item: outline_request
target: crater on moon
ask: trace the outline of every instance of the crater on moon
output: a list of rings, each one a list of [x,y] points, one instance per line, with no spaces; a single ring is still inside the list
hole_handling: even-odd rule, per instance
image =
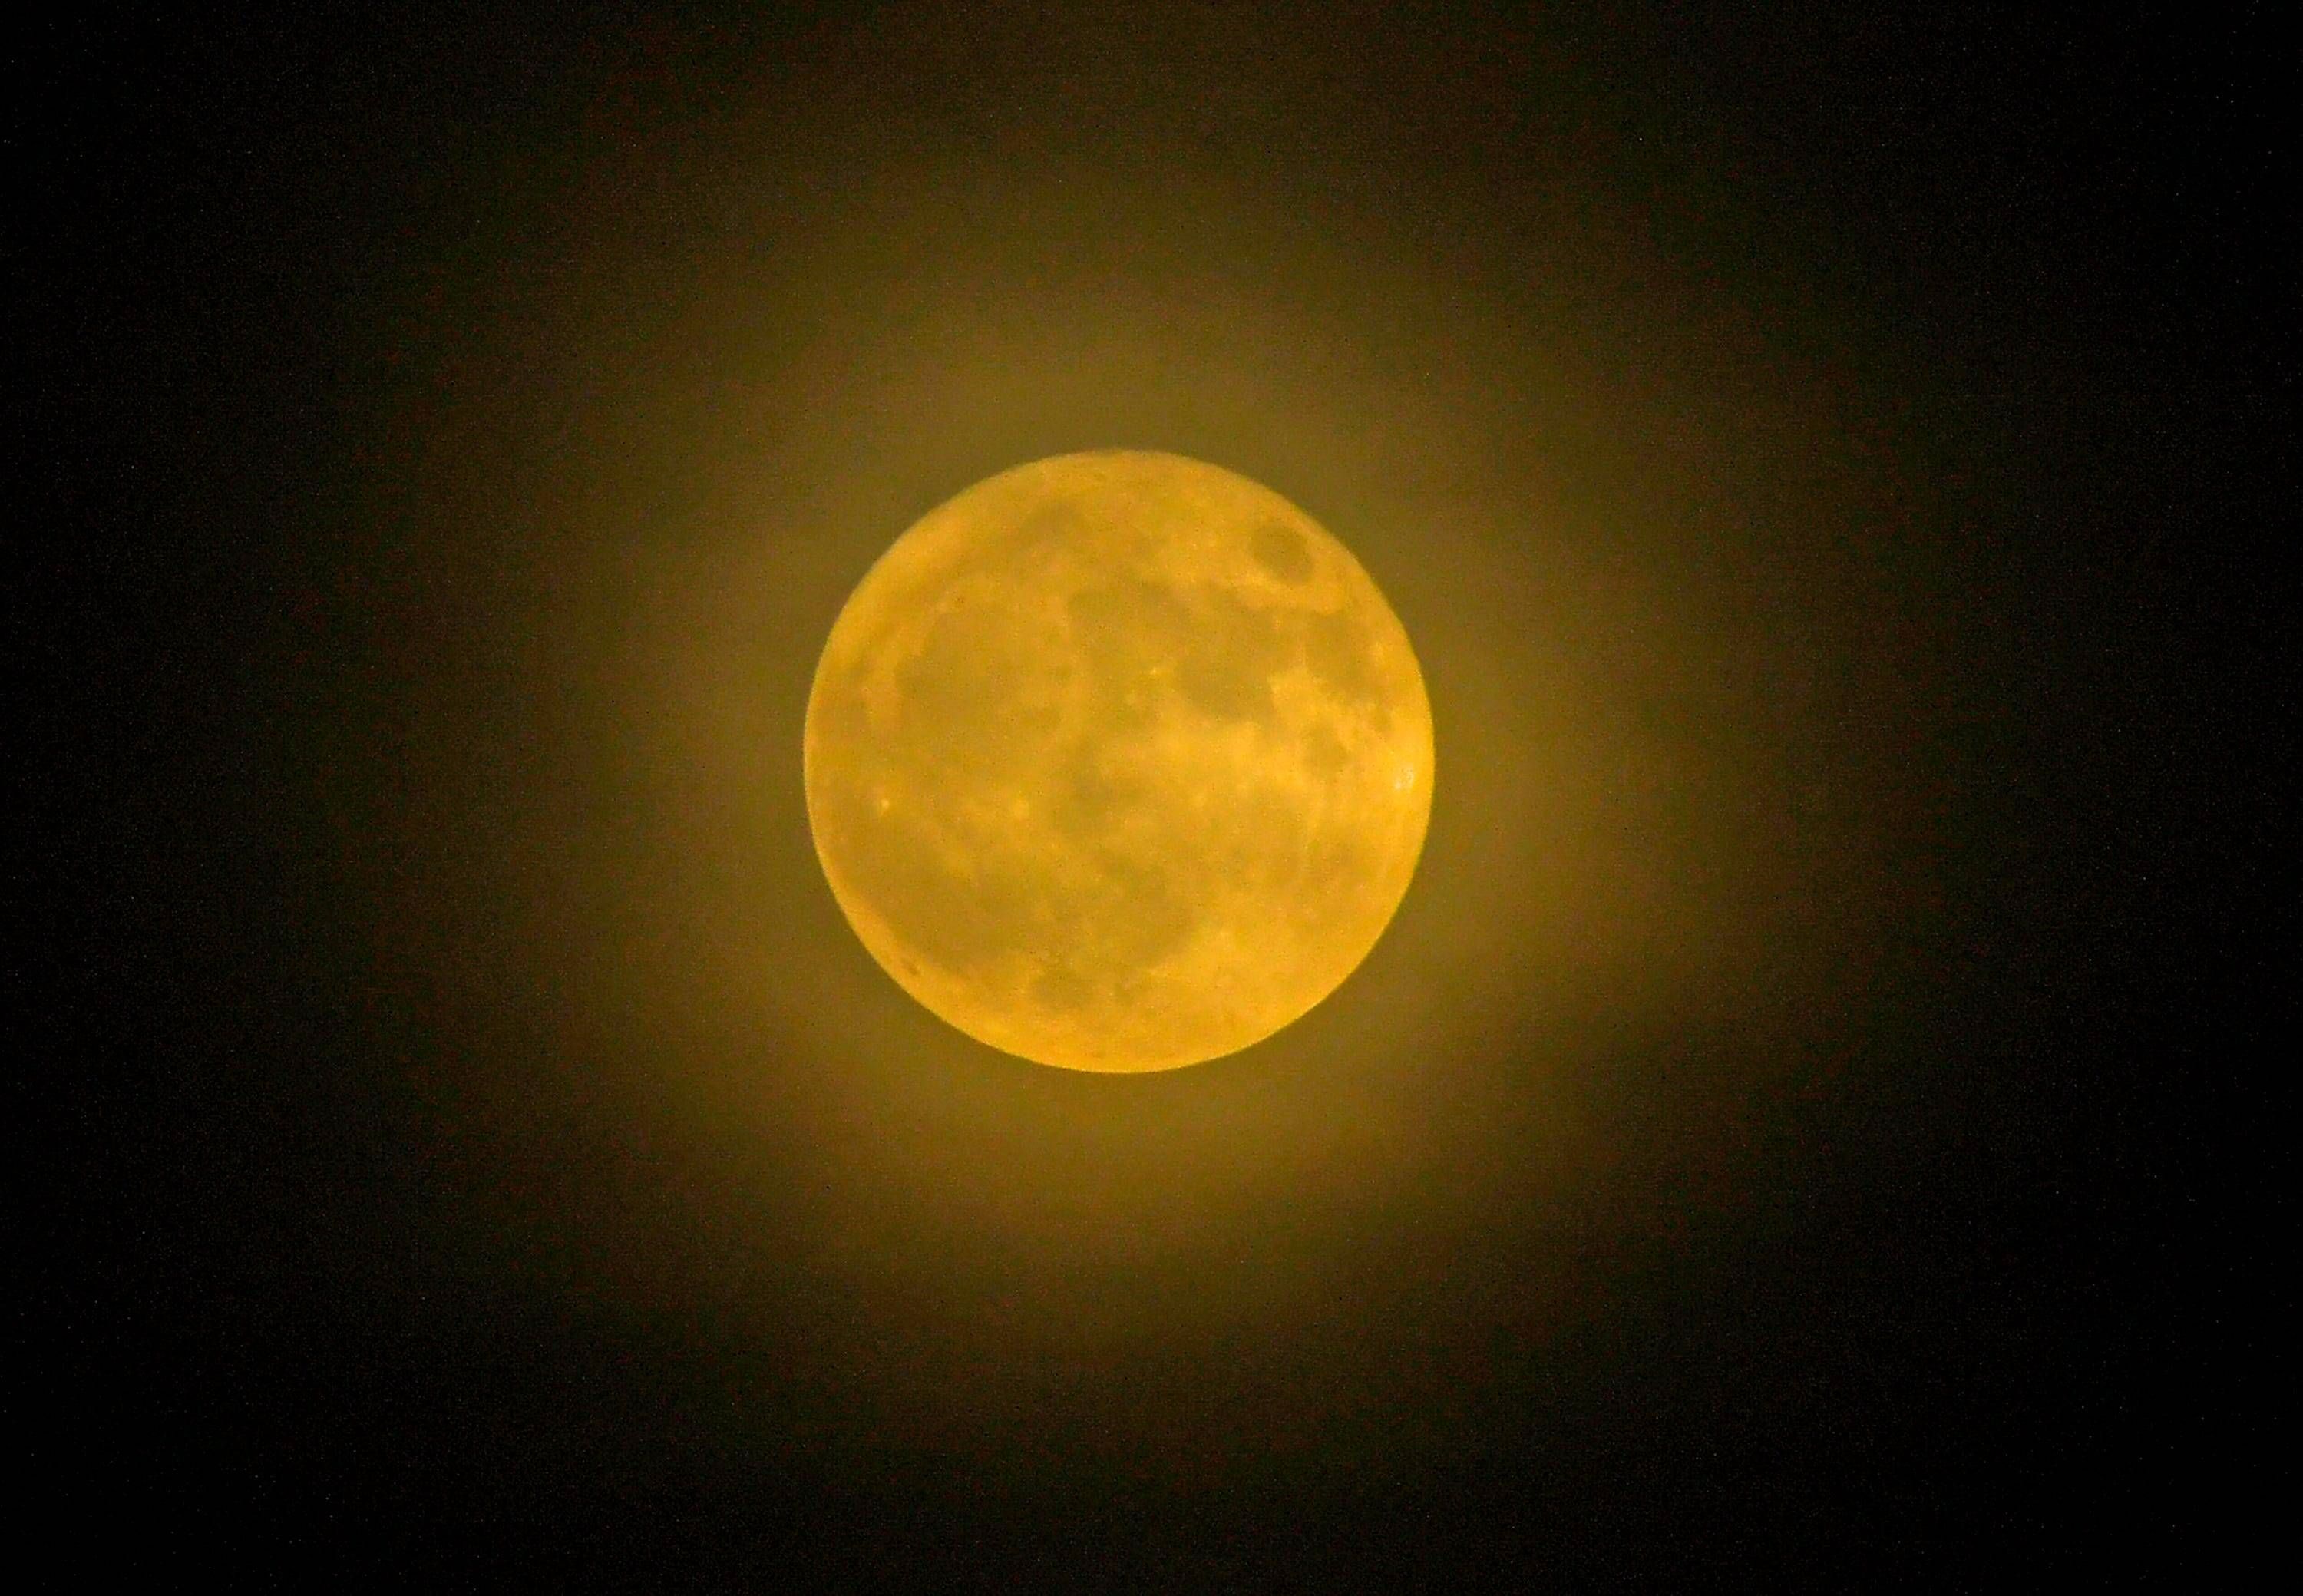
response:
[[[1324,999],[1358,966],[1390,919],[1412,876],[1429,819],[1432,729],[1423,682],[1406,635],[1375,585],[1344,546],[1280,495],[1231,472],[1169,453],[1101,452],[1044,459],[986,479],[931,512],[888,550],[851,595],[825,644],[806,714],[804,772],[811,829],[833,894],[871,954],[918,1001],[978,1041],[1044,1064],[1110,1072],[1171,1068],[1228,1053],[1274,1033]]]

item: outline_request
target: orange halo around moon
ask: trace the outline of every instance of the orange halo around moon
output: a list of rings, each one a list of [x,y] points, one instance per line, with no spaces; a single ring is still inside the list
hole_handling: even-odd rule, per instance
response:
[[[805,726],[805,780],[811,831],[832,893],[873,958],[926,1008],[979,1042],[1047,1065],[1112,1073],[1169,1069],[1234,1052],[1285,1027],[1330,994],[1364,958],[1391,918],[1413,876],[1430,816],[1434,754],[1430,705],[1410,640],[1379,589],[1343,545],[1280,495],[1229,471],[1169,453],[1110,451],[1043,459],[982,481],[929,513],[886,551],[846,603],[818,663]]]

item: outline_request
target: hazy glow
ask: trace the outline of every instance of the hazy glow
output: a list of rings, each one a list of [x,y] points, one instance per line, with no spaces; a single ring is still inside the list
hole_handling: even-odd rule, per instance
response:
[[[806,730],[807,810],[818,852],[840,906],[875,959],[928,1009],[982,1042],[1043,1063],[1101,1071],[1163,1070],[1235,1051],[1284,1027],[1326,997],[1359,965],[1389,921],[1413,874],[1430,815],[1433,731],[1422,680],[1405,633],[1373,583],[1344,546],[1279,495],[1234,474],[1172,454],[1104,451],[1044,460],[983,481],[924,518],[873,567],[833,627],[814,680]]]
[[[1925,682],[1836,534],[1877,509],[1836,435],[1751,371],[1741,329],[1692,322],[1638,240],[1559,220],[1536,258],[1468,289],[1455,236],[1425,248],[1321,212],[1289,219],[1183,178],[1155,190],[1086,172],[1062,182],[890,156],[814,230],[703,241],[671,272],[646,236],[592,265],[541,328],[522,322],[409,425],[431,466],[417,506],[441,552],[499,525],[498,562],[459,572],[486,618],[441,685],[394,849],[426,863],[396,923],[410,980],[440,981],[438,1024],[491,1043],[495,1069],[453,1105],[515,1235],[585,1237],[581,1267],[542,1250],[523,1268],[570,1270],[601,1304],[684,1313],[727,1300],[764,1326],[820,1302],[856,1326],[803,1347],[831,1391],[891,1331],[1056,1371],[1151,1340],[1270,1351],[1363,1327],[1415,1294],[1476,1321],[1485,1301],[1586,1312],[1615,1254],[1550,1218],[1696,1157],[1748,1082],[1803,1069],[1881,960],[1881,928],[1931,883],[1923,865],[1884,868],[1930,790],[1865,751],[1877,727],[1910,724]],[[1412,891],[1350,980],[1258,1046],[1203,1066],[1116,1078],[1033,1065],[969,1040],[888,978],[827,891],[797,767],[814,671],[837,616],[893,536],[961,490],[1015,465],[1121,441],[1154,442],[1278,487],[1353,552],[1405,626],[1446,748]],[[572,1170],[580,1216],[560,1210],[553,1102],[580,1102],[668,1198]],[[871,1376],[878,1399],[949,1417],[975,1387],[932,1358]],[[478,445],[522,383],[561,397],[519,435],[518,470]],[[626,359],[635,306],[660,304],[648,362]],[[1661,1145],[1638,1127],[1683,1127],[1693,1149]],[[1692,374],[1649,393],[1636,371]],[[624,385],[586,399],[595,367]]]

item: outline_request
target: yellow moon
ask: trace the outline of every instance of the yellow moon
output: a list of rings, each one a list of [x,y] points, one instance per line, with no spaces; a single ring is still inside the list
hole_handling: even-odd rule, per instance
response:
[[[1226,1055],[1272,1034],[1324,1000],[1362,961],[1393,916],[1412,878],[1429,823],[1434,755],[1430,701],[1407,635],[1371,578],[1341,544],[1282,496],[1238,475],[1172,453],[1110,451],[1063,455],[1017,467],[973,486],[912,526],[865,575],[834,623],[814,677],[805,727],[805,785],[812,835],[834,897],[873,958],[925,1008],[981,1043],[1050,1066],[1112,1072],[1165,1070]]]

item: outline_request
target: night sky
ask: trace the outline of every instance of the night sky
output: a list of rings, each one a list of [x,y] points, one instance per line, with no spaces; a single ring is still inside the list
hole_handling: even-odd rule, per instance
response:
[[[2296,521],[2290,47],[2259,8],[2111,9],[2066,25],[1961,5],[1483,9],[803,5],[717,17],[309,7],[289,21],[90,18],[21,27],[4,51],[13,504],[11,1027],[21,1094],[4,1398],[19,1455],[18,1540],[57,1583],[763,1588],[1965,1588],[2006,1577],[2184,1588],[2270,1562],[2282,1402],[2265,1369],[2284,1276],[2286,1139],[2270,1086],[2296,976],[2291,607],[2269,572]],[[928,508],[1008,465],[1099,446],[1174,450],[1273,486],[1358,553],[1415,639],[1437,723],[1436,806],[1417,882],[1368,964],[1303,1023],[1241,1055],[1160,1077],[1075,1076],[1001,1056],[941,1026],[873,967],[825,889],[801,804],[800,719],[821,640],[873,557]]]

